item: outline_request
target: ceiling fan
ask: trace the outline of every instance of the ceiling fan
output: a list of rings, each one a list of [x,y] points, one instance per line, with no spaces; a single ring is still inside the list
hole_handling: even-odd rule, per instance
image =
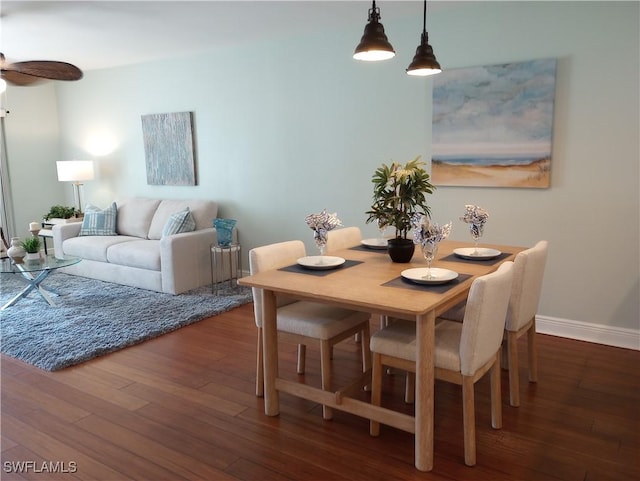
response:
[[[44,60],[34,61],[26,61],[11,63],[5,60],[4,54],[0,53],[0,77],[10,84],[20,86],[27,86],[44,79],[57,80],[73,81],[81,79],[83,75],[82,71],[74,65],[65,62]]]
[[[0,52],[0,94],[6,90],[6,83],[18,86],[28,86],[43,80],[58,80],[73,81],[81,79],[83,75],[82,71],[74,65],[64,62],[43,60],[39,61],[26,61],[11,63],[6,61],[4,54]],[[8,210],[5,201],[5,195],[11,196],[9,187],[5,188],[5,168],[8,162],[5,138],[5,116],[10,112],[2,106],[2,99],[6,99],[5,95],[0,95],[0,135],[1,140],[0,145],[0,158],[2,177],[0,184],[0,196],[2,200],[0,204],[0,225],[4,226],[2,233],[15,231],[14,219],[10,200]],[[5,241],[4,234],[0,243]]]

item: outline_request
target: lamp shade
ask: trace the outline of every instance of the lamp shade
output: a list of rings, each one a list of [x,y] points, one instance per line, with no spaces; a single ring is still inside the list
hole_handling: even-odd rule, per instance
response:
[[[427,76],[439,73],[442,71],[440,65],[436,59],[433,49],[428,42],[428,34],[426,30],[426,19],[427,1],[424,0],[423,7],[423,31],[421,35],[421,44],[417,47],[415,56],[406,71],[407,75],[418,76]]]
[[[58,181],[63,181],[80,182],[94,179],[94,161],[71,160],[69,161],[56,161]]]
[[[417,47],[415,56],[406,71],[407,75],[422,76],[426,76],[436,74],[442,72],[441,67],[436,58],[431,47],[428,43],[428,39],[427,34],[423,33],[421,44]]]
[[[388,40],[384,31],[383,25],[376,21],[367,24],[363,35],[360,42],[356,48],[353,57],[355,60],[372,61],[386,60],[395,56],[395,52]]]
[[[379,11],[375,4],[374,0],[370,9],[368,23],[365,27],[364,33],[352,57],[357,60],[370,61],[377,61],[389,59],[395,56],[395,52],[386,35],[383,26],[379,21],[380,16]]]

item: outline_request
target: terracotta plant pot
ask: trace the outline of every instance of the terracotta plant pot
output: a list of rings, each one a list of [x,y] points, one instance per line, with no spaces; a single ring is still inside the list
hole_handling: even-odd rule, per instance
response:
[[[415,249],[415,245],[411,239],[398,238],[388,239],[388,253],[392,261],[398,263],[408,263],[413,256]]]

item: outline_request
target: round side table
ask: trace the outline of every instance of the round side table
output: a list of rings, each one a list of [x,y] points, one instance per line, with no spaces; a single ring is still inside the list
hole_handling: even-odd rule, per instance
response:
[[[212,286],[212,293],[217,294],[228,279],[228,287],[231,288],[237,287],[237,281],[241,274],[242,269],[241,262],[241,247],[239,243],[235,243],[227,246],[211,245],[211,264]]]

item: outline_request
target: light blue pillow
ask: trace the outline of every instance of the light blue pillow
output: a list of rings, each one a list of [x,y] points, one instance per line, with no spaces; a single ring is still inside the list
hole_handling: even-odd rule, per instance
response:
[[[113,236],[117,235],[116,229],[117,211],[117,206],[114,201],[108,208],[102,210],[97,207],[89,204],[85,209],[84,217],[79,236]]]
[[[183,210],[172,214],[168,219],[163,229],[162,234],[163,237],[180,233],[195,231],[196,223],[188,207]]]

